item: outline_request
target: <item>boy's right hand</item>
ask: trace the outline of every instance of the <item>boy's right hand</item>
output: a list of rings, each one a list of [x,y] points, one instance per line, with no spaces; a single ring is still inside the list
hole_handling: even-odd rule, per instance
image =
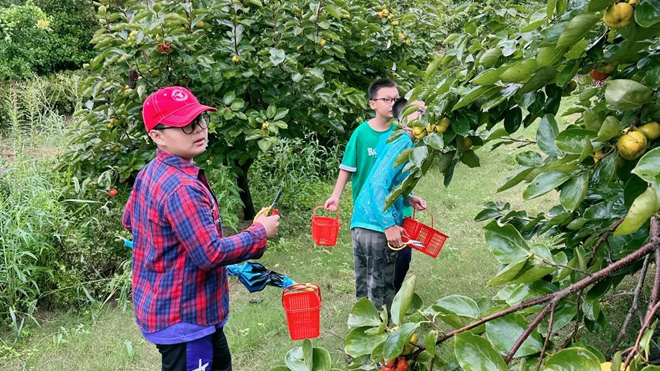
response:
[[[330,211],[332,212],[337,211],[339,202],[339,197],[331,196],[324,204],[324,206],[325,210]]]
[[[395,225],[385,229],[385,235],[388,242],[391,247],[398,248],[402,246],[403,244],[402,238],[403,228],[399,226]]]
[[[263,225],[266,231],[267,238],[274,238],[277,234],[279,226],[279,222],[280,216],[276,215],[267,216],[264,214],[259,217],[255,222]]]

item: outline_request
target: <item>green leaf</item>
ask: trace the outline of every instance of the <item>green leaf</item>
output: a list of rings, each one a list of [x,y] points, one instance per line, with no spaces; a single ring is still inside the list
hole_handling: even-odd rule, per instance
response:
[[[368,326],[373,326],[371,327],[379,326],[381,322],[379,313],[371,301],[367,298],[361,298],[353,307],[349,315],[348,322],[348,326],[352,328]]]
[[[518,284],[522,283],[525,284],[534,282],[551,273],[555,271],[557,268],[547,266],[535,265],[533,260],[529,260],[525,266],[521,271],[510,283],[513,284]]]
[[[386,361],[390,361],[401,354],[405,345],[409,342],[411,337],[415,330],[419,327],[420,323],[406,323],[401,325],[389,335],[383,347],[383,354]]]
[[[424,347],[425,345],[426,351],[431,355],[429,356],[434,357],[436,349],[436,344],[438,336],[438,332],[434,330],[429,332],[424,342]]]
[[[389,334],[382,332],[375,334],[369,334],[365,332],[373,328],[371,327],[359,327],[361,328],[356,328],[350,331],[346,338],[345,353],[355,358],[367,354],[371,354],[376,347],[384,342],[387,338]]]
[[[544,371],[601,371],[600,362],[597,356],[586,349],[574,347],[562,350],[549,357],[545,366]]]
[[[473,150],[471,150],[464,152],[461,156],[461,161],[465,164],[470,168],[475,168],[480,166],[480,163],[479,158]]]
[[[578,157],[578,162],[582,162],[584,160],[589,157],[591,157],[594,152],[594,148],[592,144],[591,140],[589,136],[585,136],[585,144],[581,154],[579,158]]]
[[[529,247],[516,228],[509,224],[501,226],[495,221],[493,221],[485,226],[485,238],[489,248],[497,260],[503,264],[507,264],[517,262],[525,258],[529,255]]]
[[[567,211],[574,211],[584,199],[588,190],[589,180],[589,173],[585,172],[579,176],[571,179],[565,183],[562,187],[560,195],[560,203]]]
[[[554,115],[550,114],[545,114],[538,127],[536,138],[540,149],[545,153],[549,155],[562,156],[563,152],[558,148],[555,142],[555,138],[557,137],[559,130]]]
[[[472,320],[479,318],[480,314],[480,310],[478,304],[472,299],[468,297],[459,295],[451,295],[440,299],[430,307],[437,312],[448,314],[452,314]]]
[[[469,91],[463,96],[461,98],[452,109],[453,111],[468,105],[480,97],[489,95],[489,93],[496,92],[504,88],[500,86],[478,86],[473,88]]]
[[[226,93],[223,98],[223,103],[227,106],[231,105],[232,102],[236,99],[236,95],[234,91],[230,91]]]
[[[230,108],[232,111],[236,111],[240,110],[244,107],[245,103],[245,101],[244,100],[240,98],[235,98],[237,99],[234,99],[230,106]]]
[[[309,371],[309,369],[305,363],[305,357],[303,351],[303,347],[298,347],[292,349],[288,351],[285,357],[285,363],[288,368],[293,371]]]
[[[556,144],[559,149],[565,153],[577,154],[581,154],[587,144],[587,138],[591,141],[595,140],[598,134],[594,131],[584,129],[574,128],[560,132],[556,139]]]
[[[591,12],[595,12],[606,9],[613,4],[613,0],[591,0],[588,5],[588,11]]]
[[[583,119],[586,130],[597,131],[601,129],[602,123],[597,113],[592,109],[586,109],[583,113]]]
[[[505,117],[504,124],[505,130],[509,133],[513,133],[517,131],[520,126],[522,122],[522,111],[520,107],[515,107],[508,111]]]
[[[548,172],[544,172],[540,174],[534,179],[523,193],[523,198],[526,200],[532,199],[540,196],[560,186],[570,178],[570,175],[559,171],[550,171]]]
[[[391,309],[392,320],[394,324],[399,325],[403,323],[403,319],[411,304],[413,299],[414,294],[415,282],[416,279],[415,274],[405,279],[400,290],[399,290],[394,298]]]
[[[555,10],[557,0],[548,0],[547,8],[547,17],[548,21],[551,21],[553,17]]]
[[[496,276],[489,280],[488,286],[497,286],[508,283],[515,278],[527,262],[528,258],[526,257],[515,263],[511,263],[503,267],[497,272]]]
[[[341,19],[342,15],[342,10],[330,4],[324,4],[324,5],[323,9],[328,12],[331,16],[337,19]]]
[[[508,371],[509,369],[501,356],[493,347],[489,341],[481,337],[467,332],[456,335],[455,346],[455,355],[462,369],[468,371]]]
[[[443,55],[436,57],[426,68],[424,77],[425,81],[429,81],[430,78],[434,75],[438,68],[440,64],[440,63],[444,57],[444,53]]]
[[[421,168],[422,164],[429,154],[428,147],[426,146],[420,146],[414,148],[410,156],[410,160],[416,167]]]
[[[615,109],[623,111],[635,109],[648,102],[651,100],[652,90],[644,85],[633,80],[617,79],[618,80],[613,80],[608,83],[605,92],[605,98],[607,103]]]
[[[528,326],[528,324],[520,314],[514,313],[494,320],[486,323],[486,335],[488,339],[501,354],[507,354],[510,349],[512,349],[516,341],[523,333]],[[539,353],[543,345],[543,340],[540,334],[535,329],[528,338],[523,343],[515,354],[515,357],[522,357],[534,354]]]
[[[259,140],[258,143],[259,148],[264,152],[267,152],[270,147],[272,146],[272,142],[266,138]]]
[[[660,172],[660,147],[657,147],[643,155],[632,172],[637,175],[641,178],[650,183],[656,181]]]
[[[313,348],[313,363],[311,371],[330,371],[331,367],[331,358],[330,354],[327,349],[319,348]]]
[[[313,365],[313,349],[312,344],[310,339],[304,339],[302,347],[303,351],[304,363],[307,370],[311,370]]]
[[[644,79],[644,82],[649,88],[656,89],[660,88],[660,66],[658,66],[647,71],[646,75]]]
[[[505,65],[501,67],[488,69],[480,73],[473,79],[470,82],[475,85],[491,85],[499,81],[501,73],[506,69]]]
[[[506,190],[515,186],[525,179],[529,173],[530,174],[535,169],[531,167],[522,167],[513,174],[505,179],[504,183],[497,189],[497,192],[501,192]]]
[[[635,20],[641,27],[648,28],[654,25],[660,21],[660,0],[642,0],[636,7],[635,12]]]
[[[443,149],[444,147],[444,141],[442,137],[436,133],[433,134],[429,135],[427,135],[423,140],[424,144],[428,145],[429,146],[433,149],[439,151]]]
[[[542,156],[538,153],[534,151],[526,151],[516,155],[516,160],[519,164],[523,166],[534,167],[539,167],[543,165],[543,160]]]
[[[585,37],[594,25],[602,19],[594,14],[582,14],[571,19],[566,27],[562,32],[559,37],[556,48],[560,49],[569,48]]]
[[[624,220],[614,232],[614,236],[627,235],[636,232],[649,218],[657,213],[660,206],[656,192],[651,186],[645,192],[636,198]]]
[[[271,63],[276,66],[283,62],[285,59],[285,51],[281,49],[271,48],[270,51],[270,59]]]
[[[618,119],[614,116],[609,116],[605,118],[605,119],[598,133],[596,140],[598,141],[605,142],[619,135],[621,131],[621,125]]]

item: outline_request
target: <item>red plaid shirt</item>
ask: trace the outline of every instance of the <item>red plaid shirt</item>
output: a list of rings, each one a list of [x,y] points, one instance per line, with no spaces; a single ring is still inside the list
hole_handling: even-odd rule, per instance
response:
[[[132,284],[134,308],[138,325],[143,332],[151,333],[181,322],[210,326],[221,323],[227,316],[229,309],[227,273],[223,266],[262,256],[266,246],[266,230],[261,224],[254,224],[240,234],[223,238],[218,203],[208,184],[203,169],[167,152],[158,150],[157,155],[138,175],[123,215],[123,224],[134,236]]]

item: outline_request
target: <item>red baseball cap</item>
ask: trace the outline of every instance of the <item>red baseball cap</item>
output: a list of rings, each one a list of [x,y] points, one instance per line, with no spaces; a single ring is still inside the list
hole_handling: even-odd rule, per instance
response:
[[[196,117],[201,113],[207,111],[217,111],[216,108],[200,104],[193,94],[187,88],[176,86],[171,86],[159,90],[147,97],[143,105],[143,118],[147,132],[151,131],[154,127],[161,123],[168,126],[177,127],[183,127],[187,125]]]

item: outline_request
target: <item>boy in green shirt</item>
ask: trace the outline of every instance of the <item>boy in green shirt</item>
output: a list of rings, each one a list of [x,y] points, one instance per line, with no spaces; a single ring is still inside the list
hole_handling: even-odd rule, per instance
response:
[[[324,204],[325,209],[329,211],[337,211],[341,195],[349,179],[352,181],[352,197],[354,204],[377,158],[376,148],[383,135],[389,137],[392,132],[390,120],[393,116],[392,109],[394,102],[400,98],[397,84],[392,79],[382,78],[372,82],[368,89],[369,107],[375,111],[375,117],[359,125],[350,137],[341,163],[338,177],[332,195]],[[394,277],[394,288],[398,291],[408,270],[411,258],[411,251],[409,247],[400,251],[397,257],[396,267]],[[415,101],[422,111],[426,108],[423,101]],[[407,213],[411,214],[410,208]]]

